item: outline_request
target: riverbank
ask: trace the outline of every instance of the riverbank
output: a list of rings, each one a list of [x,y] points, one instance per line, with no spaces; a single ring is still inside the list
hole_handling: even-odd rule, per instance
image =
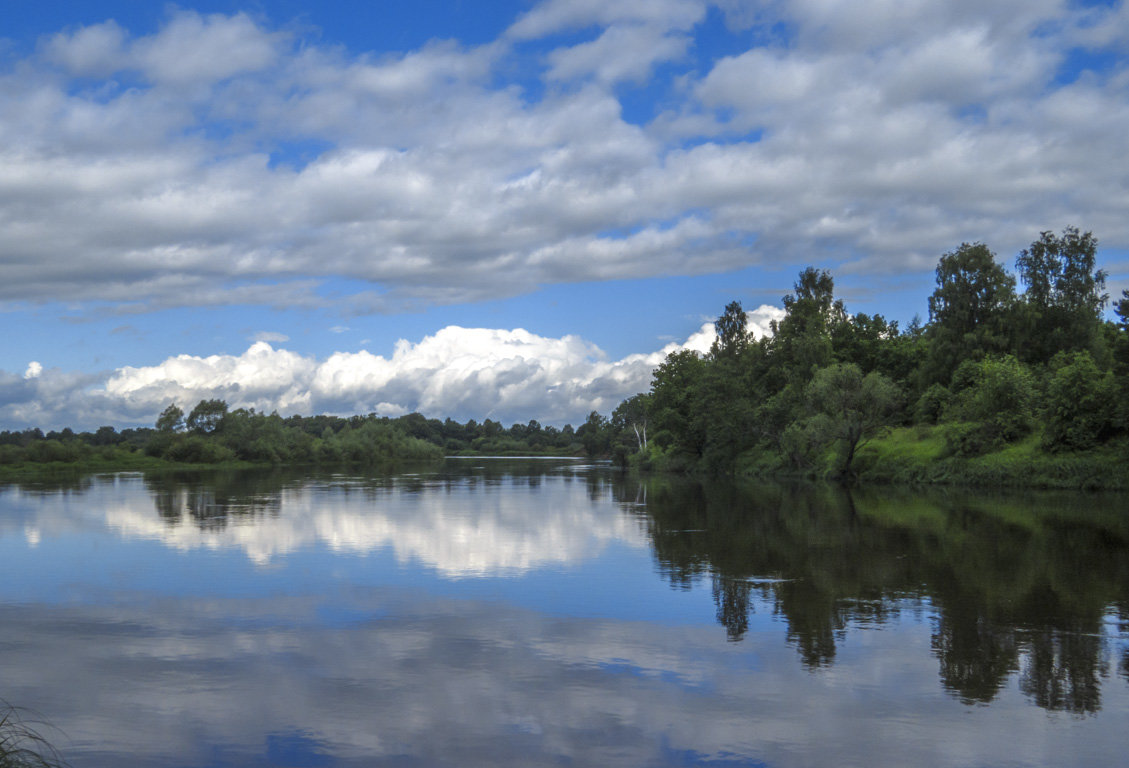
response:
[[[865,484],[951,486],[1079,490],[1129,490],[1129,447],[1121,442],[1113,442],[1089,450],[1048,452],[1042,448],[1042,439],[1038,430],[1019,441],[973,456],[955,455],[945,436],[944,427],[919,425],[891,429],[858,447],[852,467],[852,480]],[[825,461],[802,472],[787,469],[783,456],[744,456],[736,474],[758,477],[800,476],[819,479],[834,479],[838,465],[837,456],[828,454]]]
[[[0,482],[10,482],[33,477],[80,475],[121,472],[173,471],[207,469],[240,469],[272,466],[267,464],[244,461],[234,461],[214,463],[197,463],[177,462],[146,455],[141,452],[118,451],[108,454],[75,461],[61,461],[39,462],[26,461],[9,464],[0,464]]]
[[[888,484],[955,485],[1076,490],[1129,490],[1129,446],[1118,440],[1089,450],[1048,452],[1041,448],[1041,436],[1036,432],[1022,440],[976,456],[953,456],[940,428],[918,426],[894,429],[860,448],[855,461],[857,476],[861,481]]]
[[[861,484],[920,486],[940,486],[1129,491],[1129,443],[1114,441],[1089,450],[1048,452],[1042,448],[1042,437],[1038,430],[1021,440],[975,456],[955,455],[945,435],[944,426],[920,425],[890,429],[858,447],[851,468],[851,480]],[[807,466],[798,470],[779,452],[760,449],[749,450],[738,456],[731,469],[734,476],[766,480],[840,480],[841,458],[833,448]],[[628,466],[646,472],[685,474],[710,474],[719,471],[689,456],[652,448],[646,453],[629,457]]]

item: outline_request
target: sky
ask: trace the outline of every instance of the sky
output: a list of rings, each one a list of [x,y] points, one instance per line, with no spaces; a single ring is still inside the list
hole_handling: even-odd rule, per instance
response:
[[[850,312],[880,313],[903,324],[926,314],[937,258],[965,242],[986,242],[1005,266],[1043,231],[1075,226],[1094,233],[1114,297],[1129,286],[1129,15],[1125,2],[860,0],[575,0],[324,2],[277,0],[161,3],[85,0],[53,4],[9,3],[0,34],[0,429],[151,425],[164,406],[220,396],[232,406],[284,413],[423,413],[429,417],[575,425],[649,386],[651,370],[673,349],[709,349],[712,322],[733,299],[743,302],[755,332],[765,333],[800,271],[809,264],[830,270]]]

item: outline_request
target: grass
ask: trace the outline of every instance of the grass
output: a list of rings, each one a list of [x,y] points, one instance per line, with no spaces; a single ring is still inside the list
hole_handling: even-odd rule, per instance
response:
[[[59,768],[68,765],[58,752],[37,729],[42,723],[25,719],[24,715],[25,711],[0,702],[0,768]]]
[[[1041,435],[1037,431],[1020,440],[978,456],[962,457],[948,455],[948,448],[940,427],[919,426],[894,429],[864,446],[857,455],[856,469],[861,480],[882,483],[935,484],[1086,490],[1129,490],[1129,447],[1123,444],[1111,444],[1087,451],[1048,453],[1040,448]]]

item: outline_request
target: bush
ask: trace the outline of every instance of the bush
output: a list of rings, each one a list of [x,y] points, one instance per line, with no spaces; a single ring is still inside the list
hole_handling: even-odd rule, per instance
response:
[[[1100,371],[1088,351],[1083,351],[1071,354],[1059,353],[1052,362],[1052,373],[1047,385],[1044,406],[1045,429],[1041,446],[1048,450],[1075,450],[1091,448],[1106,439],[1112,431],[1114,413],[1118,399],[1116,384],[1111,373]]]
[[[163,458],[178,462],[189,463],[220,463],[235,460],[235,453],[225,446],[196,434],[182,435],[169,446]]]
[[[938,383],[934,383],[919,397],[914,407],[913,415],[915,423],[934,424],[939,422],[952,399],[952,395],[949,389]]]
[[[955,422],[946,431],[946,439],[953,454],[960,455],[977,455],[1018,439],[1032,430],[1031,414],[1035,400],[1034,378],[1028,368],[1011,355],[997,358],[988,358],[978,361],[963,361],[953,376],[953,397],[945,413],[945,421]]]
[[[827,435],[830,430],[829,419],[821,414],[816,416],[795,421],[788,425],[781,436],[780,447],[790,466],[795,469],[810,469],[820,461],[827,449],[828,443]]]

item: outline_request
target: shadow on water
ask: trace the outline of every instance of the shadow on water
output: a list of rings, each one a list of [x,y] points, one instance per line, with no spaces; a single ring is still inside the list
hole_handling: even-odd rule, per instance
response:
[[[1100,710],[1102,683],[1116,671],[1129,680],[1129,652],[1123,644],[1129,626],[1129,518],[1123,511],[1124,498],[1066,494],[994,495],[985,492],[851,491],[839,487],[704,483],[669,478],[621,479],[615,487],[616,498],[646,526],[660,573],[674,588],[685,589],[702,578],[711,580],[718,621],[732,641],[740,641],[748,631],[750,615],[760,600],[786,622],[788,637],[809,669],[831,666],[849,626],[881,626],[905,610],[926,611],[933,619],[932,646],[944,688],[967,704],[992,702],[1012,675],[1018,675],[1018,688],[1040,707],[1082,715]]]

